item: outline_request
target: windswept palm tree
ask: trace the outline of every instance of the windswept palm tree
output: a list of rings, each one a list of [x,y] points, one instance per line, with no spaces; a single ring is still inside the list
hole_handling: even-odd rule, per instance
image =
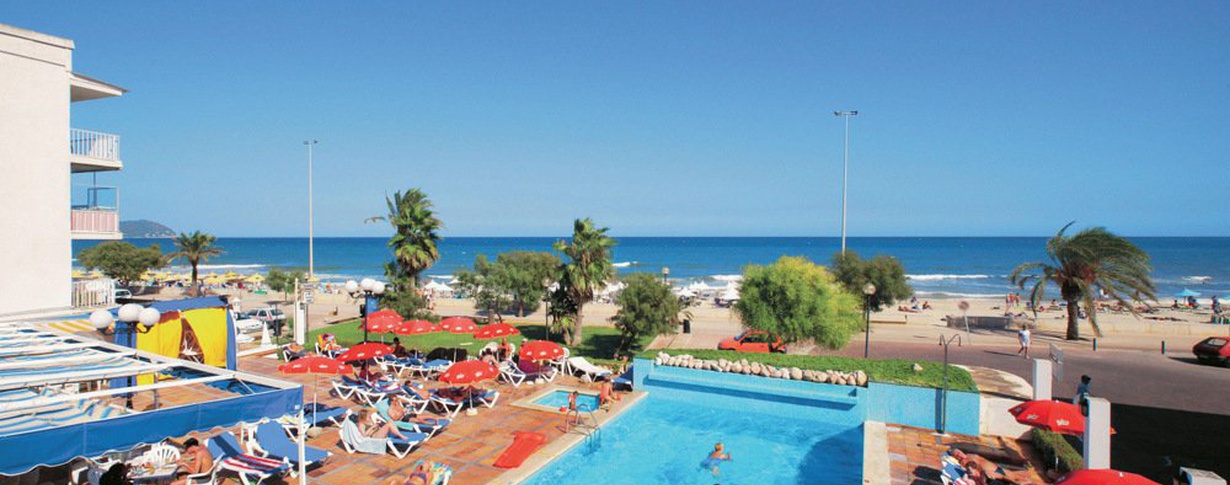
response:
[[[379,221],[386,221],[394,228],[395,232],[388,242],[388,247],[392,248],[394,257],[393,264],[386,268],[390,274],[406,280],[416,288],[419,283],[419,277],[421,273],[432,266],[440,258],[438,244],[440,240],[439,230],[443,228],[443,223],[435,217],[432,203],[420,189],[411,189],[404,193],[398,191],[391,197],[386,197],[388,215],[369,218],[366,222]]]
[[[1067,304],[1068,322],[1066,336],[1068,340],[1079,340],[1079,303],[1083,303],[1096,336],[1101,336],[1096,317],[1095,297],[1101,292],[1137,314],[1129,299],[1138,301],[1155,299],[1156,287],[1150,276],[1151,268],[1149,255],[1131,242],[1100,227],[1086,229],[1068,238],[1065,233],[1073,223],[1069,223],[1047,242],[1047,251],[1050,261],[1027,263],[1018,266],[1010,276],[1011,282],[1023,289],[1028,282],[1034,281],[1030,294],[1030,301],[1035,309],[1043,297],[1048,283],[1053,283],[1059,287],[1061,297]]]
[[[218,256],[224,253],[222,249],[213,245],[216,240],[214,236],[197,231],[191,234],[181,233],[174,242],[175,251],[167,255],[170,260],[183,258],[191,265],[191,291],[194,296],[199,296],[199,289],[197,285],[198,277],[198,265],[207,261],[214,256]]]
[[[611,260],[611,248],[616,244],[615,240],[606,235],[608,228],[597,228],[589,218],[574,220],[574,234],[570,243],[562,240],[555,242],[553,248],[569,258],[568,262],[562,264],[559,284],[569,295],[576,306],[575,316],[572,320],[572,330],[569,345],[576,345],[581,342],[584,305],[593,300],[594,293],[615,275]]]

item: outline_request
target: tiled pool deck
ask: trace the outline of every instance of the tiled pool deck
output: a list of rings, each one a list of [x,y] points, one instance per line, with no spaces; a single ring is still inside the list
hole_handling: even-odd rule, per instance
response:
[[[972,442],[996,448],[1011,449],[1026,457],[1036,457],[1031,445],[1027,442],[999,437],[980,437],[952,434],[942,437],[937,443],[935,431],[911,427],[887,425],[887,431],[891,485],[941,485],[939,466],[940,457],[953,444],[959,442]],[[1031,458],[1030,483],[1039,484],[1049,483],[1038,474],[1043,465],[1035,458]]]
[[[420,459],[428,459],[444,463],[454,468],[454,475],[450,483],[454,485],[486,484],[493,481],[507,470],[493,467],[494,461],[513,440],[514,431],[533,431],[547,436],[548,443],[537,455],[545,453],[565,435],[562,414],[512,405],[516,402],[554,386],[573,387],[597,391],[597,385],[562,375],[549,384],[513,386],[503,382],[486,385],[500,391],[501,395],[495,407],[491,409],[480,407],[476,416],[467,416],[463,410],[446,431],[432,438],[402,460],[391,455],[348,454],[341,446],[337,427],[327,427],[319,437],[309,439],[308,445],[335,453],[324,465],[307,472],[312,483],[350,485],[387,482],[391,477],[408,475],[414,463]],[[276,370],[280,362],[273,359],[252,357],[239,360],[241,370],[303,383],[305,399],[311,399],[313,379],[310,375],[283,376]],[[315,381],[319,384],[318,399],[323,403],[359,409],[359,404],[330,395],[329,378],[322,376]],[[626,398],[610,413],[601,410],[598,415],[615,415],[635,400]],[[439,383],[427,382],[428,387],[439,387]]]

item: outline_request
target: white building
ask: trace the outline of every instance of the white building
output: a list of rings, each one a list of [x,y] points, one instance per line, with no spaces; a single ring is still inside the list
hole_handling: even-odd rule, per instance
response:
[[[72,72],[73,41],[0,24],[0,316],[48,310],[60,310],[75,306],[71,276],[73,239],[120,239],[117,188],[91,186],[89,173],[121,170],[118,135],[72,128],[70,122],[71,103],[120,96],[125,89]],[[87,174],[77,176],[88,185],[73,187],[74,174]]]

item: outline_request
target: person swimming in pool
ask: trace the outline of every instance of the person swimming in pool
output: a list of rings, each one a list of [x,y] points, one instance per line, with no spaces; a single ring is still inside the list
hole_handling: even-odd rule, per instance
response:
[[[719,442],[715,444],[714,450],[710,453],[702,463],[704,467],[709,468],[714,477],[718,477],[720,474],[719,466],[722,461],[731,461],[732,459],[731,455],[725,451],[723,444]]]

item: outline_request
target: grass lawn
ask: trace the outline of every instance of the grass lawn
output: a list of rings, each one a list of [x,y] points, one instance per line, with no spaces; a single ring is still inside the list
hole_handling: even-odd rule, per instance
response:
[[[734,360],[746,359],[750,362],[757,362],[778,367],[797,367],[801,369],[828,370],[847,372],[862,370],[867,373],[869,380],[876,382],[938,388],[942,387],[943,375],[943,364],[934,362],[895,359],[871,360],[844,357],[748,353],[711,349],[657,349],[641,352],[637,357],[651,359],[655,358],[659,351],[665,351],[671,355],[688,354],[700,359],[713,360],[721,359]],[[966,370],[950,365],[948,375],[949,389],[963,391],[978,391],[970,373]],[[915,372],[912,367],[916,362],[924,369],[920,372]]]
[[[611,364],[615,362],[614,356],[620,340],[619,331],[613,327],[599,326],[585,326],[582,343],[578,346],[570,348],[572,355],[585,357],[596,364]],[[409,336],[397,336],[405,347],[426,352],[439,347],[462,348],[475,355],[488,341],[473,338],[471,334],[453,334],[441,332],[437,333]],[[308,348],[316,341],[317,335],[324,333],[333,333],[342,346],[350,346],[363,341],[363,332],[359,327],[359,320],[356,319],[312,330],[307,336]],[[547,337],[545,324],[539,323],[517,322],[507,321],[521,331],[521,335],[510,336],[509,341],[519,347],[525,338],[536,339],[543,339]],[[382,335],[385,343],[390,343],[395,334],[377,334],[373,333],[368,335],[370,341],[380,342]],[[631,353],[639,351],[652,341],[652,335],[641,339],[632,346]],[[563,344],[562,335],[551,335],[549,339]]]

